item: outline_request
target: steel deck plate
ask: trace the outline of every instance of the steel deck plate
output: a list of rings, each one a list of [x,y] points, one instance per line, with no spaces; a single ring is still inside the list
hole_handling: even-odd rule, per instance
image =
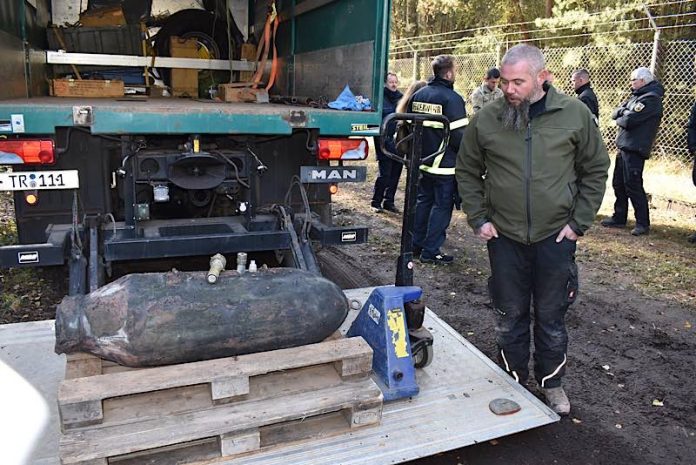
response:
[[[559,417],[525,389],[514,381],[470,343],[428,309],[424,323],[434,335],[434,360],[430,366],[417,372],[420,393],[417,397],[385,403],[382,425],[311,442],[302,442],[278,447],[246,457],[215,461],[216,465],[284,465],[290,463],[298,465],[378,465],[397,464],[511,434],[558,421]],[[57,448],[59,433],[58,413],[55,401],[58,385],[64,375],[65,357],[53,354],[53,321],[0,325],[0,358],[36,386],[51,406],[52,418],[30,462],[35,465],[58,465]],[[490,400],[502,397],[513,400],[521,405],[521,410],[513,415],[495,416],[488,408]],[[371,289],[346,290],[347,297],[361,304],[369,295]],[[341,331],[345,330],[358,311],[352,310]]]

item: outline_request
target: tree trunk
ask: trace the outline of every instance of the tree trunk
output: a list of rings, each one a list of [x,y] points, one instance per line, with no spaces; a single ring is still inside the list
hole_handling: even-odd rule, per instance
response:
[[[406,25],[405,29],[408,36],[411,37],[415,37],[419,35],[418,18],[418,0],[407,0],[406,5]]]
[[[522,23],[526,22],[526,18],[523,9],[523,0],[511,0],[513,9],[515,12],[516,22]],[[526,24],[520,24],[519,26],[520,32],[524,40],[529,40],[530,36],[528,28]]]
[[[550,19],[553,15],[553,9],[555,4],[555,0],[545,0],[545,17]]]

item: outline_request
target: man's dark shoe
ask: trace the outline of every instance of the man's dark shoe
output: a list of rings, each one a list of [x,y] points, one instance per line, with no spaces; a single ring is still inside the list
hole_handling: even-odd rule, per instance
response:
[[[696,243],[696,232],[695,232],[687,237],[687,242],[692,243]]]
[[[391,204],[384,204],[382,208],[386,211],[397,214],[400,214],[401,212],[395,205]]]
[[[624,228],[626,225],[625,221],[624,223],[616,221],[613,217],[609,217],[609,218],[604,219],[600,222],[601,226],[605,227],[616,228]]]
[[[648,235],[649,233],[649,226],[637,225],[630,231],[633,236],[637,236]]]
[[[421,263],[428,263],[442,265],[451,265],[455,257],[440,253],[431,258],[425,257],[422,254],[420,258]]]
[[[371,203],[371,207],[374,213],[382,213],[383,211],[383,210],[380,204],[376,203]]]
[[[417,246],[413,246],[413,250],[412,252],[413,258],[419,258],[422,252],[422,247]]]

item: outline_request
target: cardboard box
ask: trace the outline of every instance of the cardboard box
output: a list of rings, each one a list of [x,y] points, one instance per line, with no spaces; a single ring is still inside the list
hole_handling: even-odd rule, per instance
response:
[[[195,69],[172,69],[171,74],[171,81],[172,95],[185,97],[198,98],[198,75],[199,71]],[[184,39],[174,36],[170,37],[170,53],[171,57],[188,58],[198,58],[198,52],[197,41],[194,39]]]
[[[241,47],[241,59],[251,62],[255,62],[256,58],[257,50],[255,45],[250,43],[244,43]],[[242,82],[247,82],[252,80],[254,76],[255,72],[253,71],[240,71],[239,76],[239,80]]]
[[[88,10],[80,14],[80,23],[85,27],[100,27],[125,26],[127,23],[121,6],[114,6]]]

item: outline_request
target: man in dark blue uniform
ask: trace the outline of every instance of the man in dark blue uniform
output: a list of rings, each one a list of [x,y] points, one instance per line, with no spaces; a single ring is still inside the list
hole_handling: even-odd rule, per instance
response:
[[[451,56],[439,55],[432,62],[433,76],[428,82],[427,86],[415,93],[409,106],[409,112],[442,115],[450,120],[450,135],[449,142],[444,153],[420,165],[421,176],[419,182],[413,234],[414,256],[419,254],[422,263],[451,264],[455,258],[440,251],[446,237],[446,231],[449,226],[455,201],[458,197],[454,169],[457,154],[467,120],[464,99],[453,90],[455,78],[454,63]],[[427,122],[424,126],[421,157],[425,157],[438,151],[442,143],[442,124],[438,122]]]
[[[573,85],[579,100],[583,102],[597,119],[599,118],[599,107],[598,100],[590,82],[590,73],[585,69],[577,69],[571,76],[571,82]]]
[[[649,234],[650,224],[647,196],[643,187],[643,171],[645,162],[649,157],[662,118],[664,87],[655,79],[649,68],[641,67],[633,71],[630,79],[632,91],[631,97],[614,110],[612,116],[618,127],[616,143],[618,149],[612,182],[616,199],[612,217],[602,220],[601,225],[605,227],[624,228],[627,221],[629,198],[634,209],[636,224],[631,233],[634,237]]]
[[[375,149],[378,162],[379,173],[375,183],[371,206],[375,212],[389,211],[395,213],[400,213],[395,204],[395,195],[402,169],[403,164],[390,158],[383,153],[380,144],[380,138],[374,137]],[[398,89],[398,79],[395,73],[388,72],[383,93],[384,92],[382,115],[383,119],[390,114],[395,112],[397,104],[402,97],[402,93]],[[392,153],[396,152],[393,140],[387,138],[386,145]]]

